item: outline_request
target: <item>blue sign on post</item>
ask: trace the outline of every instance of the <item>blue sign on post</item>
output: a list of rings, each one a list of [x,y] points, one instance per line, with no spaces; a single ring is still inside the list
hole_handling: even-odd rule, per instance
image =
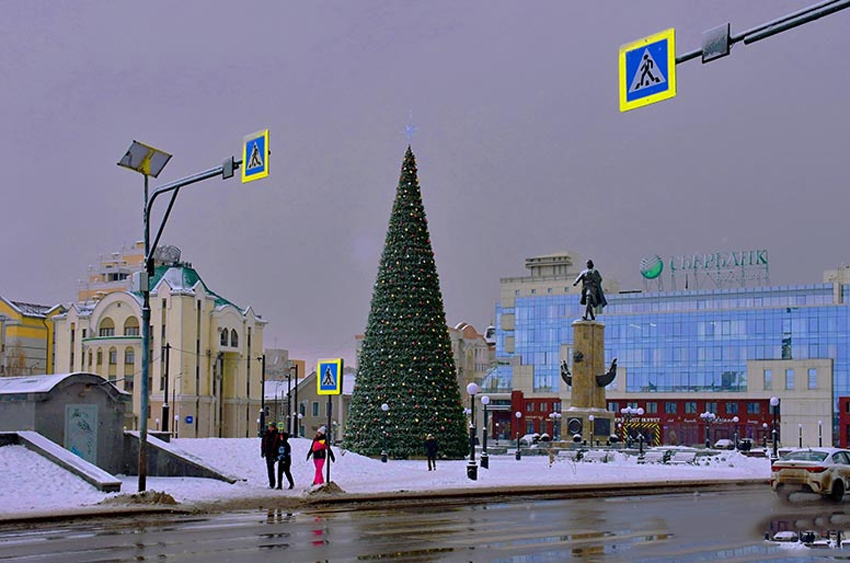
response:
[[[267,177],[269,174],[268,162],[269,152],[269,130],[265,129],[244,137],[243,142],[242,183],[246,183],[258,179]]]
[[[676,93],[675,29],[671,28],[619,47],[619,87],[620,111],[623,112],[674,97]]]
[[[342,389],[342,377],[343,361],[341,357],[336,359],[319,360],[317,372],[317,393],[320,395],[337,395],[341,393]]]

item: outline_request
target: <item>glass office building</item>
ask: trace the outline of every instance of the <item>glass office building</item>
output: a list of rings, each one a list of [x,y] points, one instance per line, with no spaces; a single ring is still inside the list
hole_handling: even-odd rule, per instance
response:
[[[838,300],[831,284],[808,285],[650,293],[623,293],[607,296],[609,304],[598,319],[606,325],[606,363],[616,356],[629,373],[627,393],[673,392],[747,392],[747,360],[833,359],[833,391],[838,396],[850,393],[850,305],[846,302],[850,286],[842,284]],[[579,302],[579,295],[566,292],[560,295],[544,294],[516,295],[512,308],[497,305],[496,355],[501,359],[517,356],[521,364],[533,366],[533,392],[538,393],[560,393],[559,365],[562,346],[572,346],[572,322],[582,316],[584,307]],[[501,329],[503,315],[513,315],[513,330]],[[503,380],[510,377],[511,365],[500,365],[498,374]],[[512,341],[513,349],[505,345]]]

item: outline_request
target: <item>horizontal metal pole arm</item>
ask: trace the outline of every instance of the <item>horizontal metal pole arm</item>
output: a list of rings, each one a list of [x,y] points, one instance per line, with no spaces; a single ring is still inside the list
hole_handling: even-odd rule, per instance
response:
[[[747,45],[818,19],[850,7],[850,0],[826,0],[785,15],[781,17],[754,27],[737,34],[729,35],[728,40],[729,50],[735,44],[741,42]],[[676,64],[680,64],[703,55],[702,47],[676,57]]]
[[[843,0],[822,7],[795,18],[781,22],[772,24],[757,32],[747,34],[743,39],[744,44],[750,44],[801,25],[821,18],[836,12],[850,7],[850,0]]]
[[[150,216],[153,204],[157,197],[162,194],[170,192],[174,192],[171,199],[165,214],[159,226],[155,240],[148,250],[149,255],[145,257],[146,268],[150,269],[151,261],[152,256],[157,246],[172,208],[176,199],[179,189],[186,186],[200,182],[204,180],[223,175],[224,169],[224,165],[220,165],[199,173],[176,180],[170,183],[155,189],[148,200],[145,210],[145,217],[146,225],[150,225]],[[234,170],[238,169],[243,160],[234,160]]]

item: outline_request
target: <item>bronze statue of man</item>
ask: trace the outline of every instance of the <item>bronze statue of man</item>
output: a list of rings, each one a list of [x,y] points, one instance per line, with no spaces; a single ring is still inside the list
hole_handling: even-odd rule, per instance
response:
[[[584,320],[595,320],[597,312],[601,313],[602,310],[607,304],[602,288],[602,278],[600,273],[594,267],[593,260],[589,260],[585,263],[587,267],[578,275],[573,284],[575,287],[580,282],[582,283],[581,298],[580,304],[586,305],[585,313],[582,318]]]

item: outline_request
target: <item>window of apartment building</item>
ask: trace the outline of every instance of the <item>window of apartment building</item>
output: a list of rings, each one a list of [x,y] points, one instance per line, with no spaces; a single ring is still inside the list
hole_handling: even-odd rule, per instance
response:
[[[140,327],[137,319],[131,317],[125,322],[124,329],[124,336],[140,336]]]
[[[97,352],[96,356],[97,360],[97,364],[98,366],[102,365],[103,361],[103,357],[102,350],[98,349]]]
[[[231,329],[230,343],[232,347],[237,347],[238,345],[238,335],[235,329]]]
[[[695,414],[697,411],[697,403],[695,402],[686,402],[684,406],[685,410],[684,412],[687,414]]]
[[[312,416],[318,416],[319,414],[319,403],[314,401],[313,403],[312,401]]]
[[[670,401],[666,402],[665,403],[665,413],[668,414],[676,414],[677,412],[677,403]]]
[[[530,292],[533,295],[537,293],[537,290],[534,288],[532,288]]]
[[[609,402],[608,405],[608,411],[613,412],[619,412],[619,403],[615,402]],[[847,404],[850,405],[850,403]]]
[[[760,404],[757,402],[748,402],[747,405],[747,414],[759,414],[760,412]]]
[[[552,290],[551,286],[550,288],[547,288],[547,294],[551,294],[553,290]]]
[[[808,368],[808,389],[817,389],[817,368]]]
[[[223,328],[220,337],[220,345],[223,346],[227,346],[228,342],[228,330]]]
[[[125,350],[124,359],[124,363],[128,365],[130,365],[134,364],[135,360],[135,356],[134,349],[132,348],[128,348]]]
[[[763,371],[764,383],[764,390],[772,390],[772,369],[766,369]]]
[[[717,414],[718,412],[718,406],[716,402],[706,402],[706,411],[708,412]]]
[[[87,335],[87,329],[83,328],[85,329],[82,329],[82,338],[85,339]]]
[[[547,412],[548,408],[548,403],[544,402],[541,402],[540,405],[540,412]]]
[[[738,404],[733,402],[728,402],[725,406],[726,410],[726,414],[738,414]]]
[[[646,405],[646,413],[649,414],[657,414],[658,410],[658,406],[656,402],[647,402]]]
[[[110,348],[108,353],[109,363],[111,365],[117,365],[117,349],[115,348]]]
[[[106,316],[100,323],[98,333],[99,337],[109,337],[114,336],[114,323],[112,319]]]
[[[553,411],[556,412],[560,412],[562,407],[560,402],[554,402],[553,405]]]
[[[794,369],[785,369],[785,390],[794,390]]]
[[[529,412],[534,412],[534,403],[532,402],[527,402],[526,405],[526,411]]]

